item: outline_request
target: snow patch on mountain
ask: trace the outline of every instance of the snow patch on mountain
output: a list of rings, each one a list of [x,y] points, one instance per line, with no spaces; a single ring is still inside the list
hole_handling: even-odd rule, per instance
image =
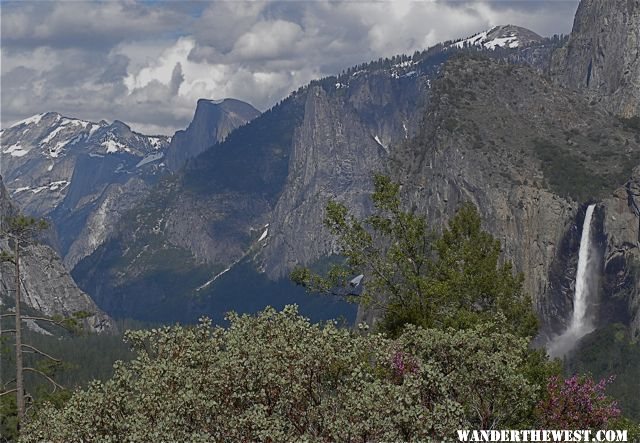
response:
[[[13,157],[21,157],[25,155],[29,152],[29,149],[24,148],[23,146],[17,143],[8,147],[6,150],[2,151],[3,154],[9,154]]]
[[[488,30],[475,34],[472,36],[454,43],[449,46],[457,48],[472,47],[480,47],[491,50],[498,48],[516,48],[527,45],[532,42],[538,41],[542,38],[531,30],[511,25],[503,25],[501,26],[495,26]]]
[[[55,181],[45,185],[36,188],[30,189],[30,187],[25,187],[14,190],[13,194],[17,194],[18,190],[24,191],[22,190],[30,190],[33,194],[37,194],[43,191],[47,190],[53,192],[59,192],[65,189],[70,183],[69,181],[65,180],[58,180],[60,181]]]
[[[375,135],[374,139],[378,145],[384,149],[386,151],[384,152],[390,153],[390,151],[388,147],[384,144],[382,142],[378,135]]]
[[[50,142],[62,131],[66,129],[64,125],[60,125],[49,133],[46,137],[41,140],[40,145],[45,144]]]
[[[462,48],[466,46],[482,46],[484,41],[486,41],[488,33],[492,30],[488,30],[474,35],[466,39],[460,41],[451,45],[451,47]]]
[[[171,140],[171,137],[158,137],[150,136],[148,137],[150,145],[153,149],[158,150],[167,147]]]
[[[68,144],[68,140],[64,140],[59,142],[53,147],[49,148],[48,153],[48,155],[52,158],[56,158],[63,152],[63,148]]]
[[[85,129],[88,125],[92,124],[91,122],[77,119],[63,118],[62,123],[61,121],[60,126],[72,125],[75,126],[80,126]]]
[[[102,146],[106,148],[106,153],[117,153],[123,151],[128,152],[132,151],[124,144],[118,141],[111,138],[109,138],[101,143],[101,147]]]
[[[38,114],[17,122],[10,126],[10,128],[15,128],[20,126],[23,125],[38,124],[41,120],[46,114],[47,113],[41,113],[43,114]]]
[[[97,124],[91,123],[90,129],[88,134],[87,139],[90,139],[95,132],[102,127],[100,124]]]
[[[495,49],[496,47],[500,47],[517,48],[520,44],[517,36],[498,38],[483,43],[484,47],[491,49]]]

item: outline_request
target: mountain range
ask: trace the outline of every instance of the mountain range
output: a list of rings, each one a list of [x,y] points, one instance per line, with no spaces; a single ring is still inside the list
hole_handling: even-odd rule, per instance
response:
[[[226,136],[232,129],[245,123],[259,113],[252,106],[236,100],[224,100],[217,103],[202,100],[198,105],[192,125],[185,131],[179,131],[174,137],[141,135],[120,121],[97,123],[65,117],[54,112],[34,116],[2,130],[0,137],[2,144],[2,162],[0,170],[14,201],[29,215],[49,218],[56,229],[49,243],[62,255],[66,268],[72,269],[78,261],[90,254],[109,236],[110,230],[121,215],[142,199],[159,178],[172,169],[178,170],[187,160]]]
[[[463,201],[471,201],[479,207],[486,228],[503,243],[504,254],[525,277],[525,289],[532,296],[543,323],[542,343],[562,330],[571,311],[577,253],[586,204],[597,203],[594,229],[602,259],[598,311],[599,324],[624,322],[636,337],[640,334],[640,95],[637,33],[640,28],[640,5],[623,0],[582,0],[570,36],[546,38],[514,25],[498,26],[477,35],[437,45],[421,52],[365,63],[303,86],[262,115],[249,105],[235,100],[199,100],[191,126],[170,138],[138,135],[121,122],[92,124],[48,113],[2,130],[3,174],[12,197],[30,214],[50,217],[57,230],[50,240],[79,285],[113,316],[165,321],[192,321],[204,314],[220,317],[224,309],[255,310],[265,305],[298,301],[309,314],[327,318],[342,312],[353,316],[341,300],[312,298],[287,282],[287,274],[296,264],[321,266],[338,252],[334,239],[323,227],[324,208],[329,197],[344,203],[358,216],[369,214],[373,172],[383,172],[401,183],[406,206],[424,214],[435,229],[441,229]]]

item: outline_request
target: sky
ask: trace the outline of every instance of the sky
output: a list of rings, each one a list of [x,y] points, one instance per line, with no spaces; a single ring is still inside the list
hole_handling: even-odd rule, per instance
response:
[[[146,134],[170,134],[189,125],[198,98],[218,99],[230,97],[246,101],[263,111],[313,79],[335,74],[353,65],[384,57],[421,50],[442,41],[466,37],[499,24],[513,24],[528,28],[544,36],[570,32],[578,0],[478,0],[474,1],[414,0],[363,1],[359,0],[272,0],[183,1],[134,0],[70,1],[34,0],[0,1],[0,120],[3,127],[34,114],[55,111],[67,116],[93,121],[117,119]]]

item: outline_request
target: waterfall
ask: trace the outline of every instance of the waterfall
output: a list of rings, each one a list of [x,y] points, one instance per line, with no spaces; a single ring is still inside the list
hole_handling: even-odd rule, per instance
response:
[[[589,304],[591,271],[591,225],[595,204],[588,206],[585,216],[580,243],[578,262],[575,285],[575,290],[572,316],[568,327],[566,331],[552,340],[548,346],[548,352],[551,357],[561,357],[571,350],[582,337],[595,329],[588,315],[587,310]]]

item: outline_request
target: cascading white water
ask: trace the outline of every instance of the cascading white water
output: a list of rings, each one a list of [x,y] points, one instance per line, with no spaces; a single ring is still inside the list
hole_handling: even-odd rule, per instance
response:
[[[587,310],[589,302],[590,289],[589,284],[590,277],[591,233],[591,223],[593,214],[595,207],[595,203],[587,207],[584,221],[580,244],[576,277],[573,312],[568,328],[565,332],[551,341],[548,347],[548,352],[551,357],[560,357],[564,355],[573,348],[579,339],[593,330],[593,326],[587,314]]]
[[[569,329],[580,331],[590,327],[586,318],[588,289],[588,271],[590,248],[590,238],[591,222],[595,205],[589,205],[586,211],[581,238],[579,253],[578,266],[576,277],[574,304],[574,309]]]

